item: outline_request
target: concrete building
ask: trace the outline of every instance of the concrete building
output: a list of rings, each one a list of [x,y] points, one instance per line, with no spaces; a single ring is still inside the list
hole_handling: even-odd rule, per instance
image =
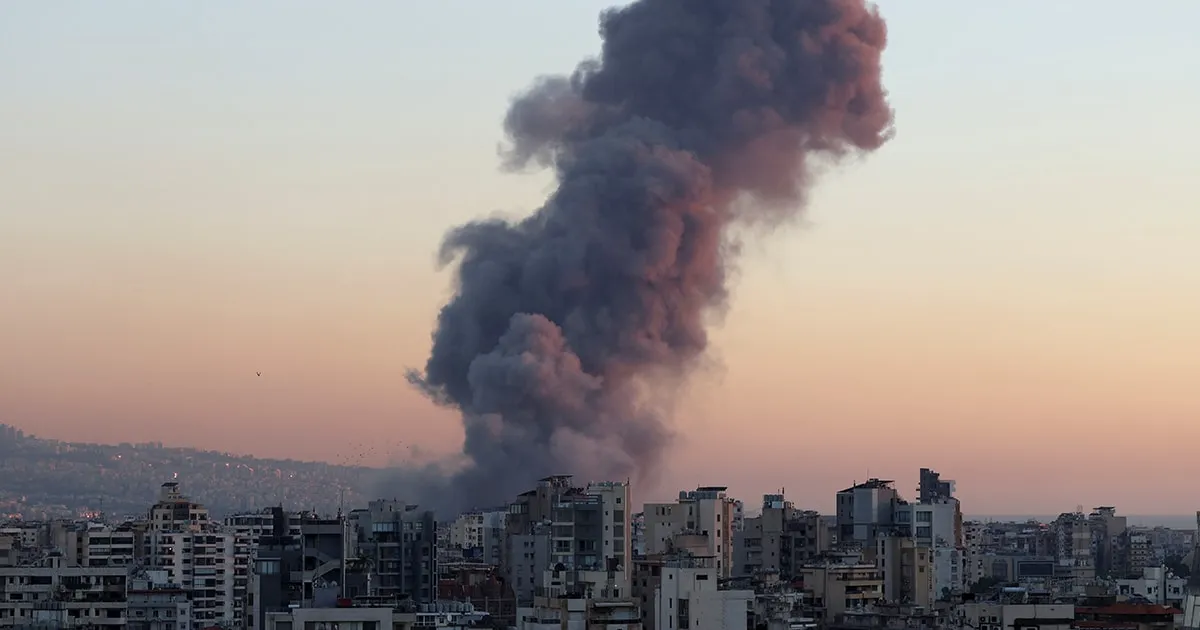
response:
[[[1070,591],[1081,593],[1086,585],[1095,579],[1095,567],[1093,554],[1091,525],[1083,513],[1062,513],[1050,526],[1053,555],[1057,563],[1056,576],[1060,581],[1070,581]]]
[[[127,630],[189,630],[193,629],[192,606],[187,591],[179,585],[168,583],[166,571],[137,571],[129,577],[127,597],[128,611]]]
[[[201,504],[192,501],[182,493],[179,482],[168,482],[161,485],[159,500],[152,507],[150,511],[150,527],[152,531],[174,532],[187,531],[199,531],[211,525],[209,510]]]
[[[617,579],[617,571],[547,571],[531,605],[518,607],[516,628],[522,630],[639,630],[643,627],[641,611],[635,599],[626,591],[618,592],[614,585]]]
[[[333,606],[338,598],[366,594],[365,582],[378,565],[380,556],[364,553],[362,566],[351,572],[344,561],[346,549],[351,546],[347,536],[348,527],[344,519],[321,519],[311,515],[295,515],[275,507],[271,534],[261,536],[258,542],[244,606],[245,625],[249,628],[264,628],[269,614],[286,611],[293,607]],[[381,557],[391,557],[389,551]]]
[[[606,560],[610,558],[620,576],[620,582],[627,592],[632,559],[632,540],[630,523],[632,500],[629,482],[598,481],[589,483],[586,489],[586,494],[599,498],[601,502],[603,528],[601,533],[602,541],[602,557]],[[607,562],[602,561],[601,566],[606,568]]]
[[[234,576],[236,541],[235,535],[222,529],[219,524],[211,520],[207,508],[185,496],[176,481],[162,484],[159,501],[150,508],[148,530],[144,535],[144,557],[147,568],[165,571],[168,583],[177,584],[190,593],[192,604],[192,616],[197,624],[234,623],[236,602],[234,587]]]
[[[893,514],[896,505],[902,501],[891,480],[872,479],[856,484],[837,493],[836,502],[837,508],[838,544],[842,547],[855,545],[869,549],[880,534],[890,533],[894,521]]]
[[[733,590],[723,589],[719,587],[720,570],[713,565],[714,560],[710,558],[702,563],[679,559],[666,562],[662,568],[655,599],[653,628],[687,630],[701,630],[705,628],[732,629],[750,628],[753,622],[753,605],[755,596],[753,590]]]
[[[0,568],[0,627],[31,627],[58,628],[86,626],[100,630],[107,629],[117,630],[127,625],[127,569],[118,567],[82,567],[65,562],[61,555],[53,554],[44,558],[35,566]]]
[[[897,534],[911,536],[916,547],[926,549],[933,555],[930,568],[934,598],[946,600],[952,596],[963,592],[967,589],[966,572],[967,560],[964,546],[962,513],[957,499],[939,493],[926,503],[900,503],[895,506],[894,515]],[[950,482],[936,482],[942,484],[942,491],[949,492]],[[922,468],[923,474],[937,474]]]
[[[767,494],[763,498],[761,515],[744,519],[742,530],[734,532],[733,574],[743,576],[775,571],[783,581],[791,581],[799,578],[799,568],[814,561],[833,547],[830,531],[822,517],[815,511],[798,509],[781,494]]]
[[[986,524],[976,521],[964,523],[965,572],[964,577],[965,584],[968,589],[979,581],[986,575],[983,558],[990,545],[990,537]]]
[[[398,596],[406,597],[417,603],[434,602],[437,592],[437,523],[434,513],[396,500],[377,500],[370,502],[367,509],[354,510],[350,513],[348,526],[352,537],[354,550],[351,555],[365,559],[371,564],[370,594],[383,597]]]
[[[804,591],[813,605],[823,611],[824,620],[830,621],[848,610],[864,609],[885,601],[883,572],[873,564],[826,564],[803,566],[800,570]]]
[[[510,548],[511,563],[505,570],[516,601],[518,605],[531,606],[544,571],[552,565],[550,526],[546,524],[539,524],[528,534],[509,535],[507,544]]]
[[[725,487],[707,486],[691,491],[680,491],[678,500],[673,503],[649,503],[644,506],[645,538],[645,555],[669,554],[675,546],[675,537],[681,535],[702,536],[705,540],[705,550],[702,555],[715,558],[716,567],[721,577],[728,577],[733,573],[734,551],[733,536],[736,513],[736,501],[727,495]]]
[[[1024,630],[1028,629],[1049,630],[1071,630],[1075,622],[1075,605],[1062,603],[998,602],[967,602],[956,608],[956,617],[961,626],[975,630]]]
[[[753,590],[740,590],[723,588],[720,572],[713,557],[696,556],[689,553],[677,553],[669,556],[649,558],[637,561],[634,576],[634,597],[638,600],[642,616],[643,626],[649,630],[658,629],[747,628],[753,625],[755,594]]]
[[[0,534],[0,567],[5,567],[20,565],[20,548],[17,537],[7,534]]]
[[[1089,522],[1092,532],[1093,552],[1095,571],[1098,577],[1114,578],[1126,577],[1129,572],[1126,533],[1128,529],[1127,517],[1116,515],[1116,507],[1108,506],[1095,507],[1089,517]]]
[[[955,482],[951,480],[942,480],[939,473],[927,468],[921,468],[919,472],[918,502],[924,504],[933,503],[943,500],[953,498],[955,487]]]
[[[253,563],[257,553],[260,539],[274,535],[276,508],[266,508],[255,512],[247,512],[228,516],[222,520],[224,529],[234,535],[233,583],[234,611],[234,627],[244,627],[248,599],[253,571]],[[301,514],[288,512],[288,535],[298,539],[301,533],[300,524]]]
[[[87,567],[132,566],[140,555],[138,544],[142,538],[135,533],[132,523],[115,526],[97,522],[83,521],[66,521],[58,520],[45,525],[47,543],[45,547],[60,553],[66,563]]]
[[[330,606],[301,608],[272,612],[264,617],[262,629],[267,630],[412,630],[417,627],[417,613],[408,609],[399,609],[376,601],[370,605],[358,605],[343,607]]]
[[[445,544],[451,552],[466,561],[481,562],[499,566],[502,560],[502,549],[504,541],[506,510],[490,510],[464,513],[450,523],[447,533],[448,539]]]
[[[1115,581],[1116,596],[1123,598],[1142,598],[1153,604],[1182,608],[1188,592],[1188,579],[1176,576],[1164,567],[1144,567],[1142,576],[1138,578],[1122,578]]]
[[[1151,533],[1144,531],[1127,531],[1127,568],[1125,572],[1126,576],[1132,576],[1141,575],[1145,569],[1156,567],[1161,561],[1156,555]]]
[[[874,561],[874,566],[879,567],[883,599],[889,602],[907,604],[918,606],[931,606],[938,598],[934,575],[935,561],[933,549],[911,537],[895,535],[878,538],[875,556],[868,555],[866,559]]]
[[[627,593],[629,588],[628,564],[632,556],[630,490],[627,482],[597,482],[582,488],[573,486],[571,476],[554,476],[541,479],[535,488],[521,495],[510,505],[506,521],[503,573],[513,588],[519,606],[529,607],[529,595],[545,585],[540,583],[547,570],[556,568],[570,577],[581,572],[614,571],[619,592]],[[547,544],[542,536],[548,537],[549,559],[543,565],[540,550]]]

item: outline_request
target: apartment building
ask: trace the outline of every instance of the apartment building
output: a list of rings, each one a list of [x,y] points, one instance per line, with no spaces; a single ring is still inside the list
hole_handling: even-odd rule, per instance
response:
[[[358,547],[345,518],[322,519],[309,514],[287,512],[280,508],[273,508],[271,531],[261,535],[258,540],[244,606],[245,628],[265,628],[269,616],[298,607],[333,606],[339,597],[365,596],[376,589],[367,587],[384,559],[391,557],[394,546],[389,543],[390,537],[384,537],[382,547]],[[361,520],[356,524],[367,532],[372,530],[370,520]],[[388,593],[394,600],[399,594],[397,589],[389,588]],[[352,555],[349,562],[346,555],[348,549]],[[370,538],[364,535],[364,545]]]
[[[932,589],[935,599],[947,599],[966,590],[967,556],[963,536],[963,519],[958,499],[945,495],[935,495],[925,503],[898,503],[894,509],[894,535],[910,537],[916,547],[928,550],[931,556]],[[953,487],[944,485],[951,482],[939,482],[944,493]],[[937,475],[926,469],[922,469],[924,475]]]
[[[0,628],[37,626],[56,628],[87,626],[99,630],[109,629],[116,630],[127,626],[127,569],[118,567],[81,567],[68,562],[59,554],[50,554],[32,566],[0,568]]]
[[[196,624],[232,623],[241,616],[236,613],[237,601],[234,590],[235,576],[236,535],[226,531],[210,519],[208,509],[184,496],[177,481],[162,484],[159,500],[149,510],[149,528],[144,537],[144,554],[147,568],[164,571],[168,582],[179,585],[190,593],[192,600],[192,617]]]
[[[60,552],[67,563],[87,567],[126,567],[134,565],[140,554],[143,538],[132,523],[113,525],[87,521],[77,522],[60,520],[49,523],[46,527],[48,544],[45,546]]]
[[[715,559],[716,569],[721,577],[729,577],[734,571],[734,525],[736,513],[736,501],[726,494],[727,487],[705,486],[692,491],[680,491],[678,501],[671,503],[646,503],[643,509],[645,554],[650,555],[670,553],[676,545],[676,536],[701,536],[704,540],[704,555]]]
[[[371,594],[384,597],[405,596],[416,602],[430,602],[437,598],[437,524],[434,513],[396,500],[376,500],[369,502],[368,508],[351,511],[348,520],[348,529],[351,536],[351,558],[360,558],[371,565]]]
[[[128,582],[127,600],[128,608],[126,630],[191,630],[193,622],[191,613],[192,607],[188,592],[179,585],[168,583],[166,571],[138,570],[131,575]]]
[[[1127,564],[1126,575],[1141,575],[1145,569],[1158,566],[1159,560],[1156,555],[1151,533],[1147,531],[1129,531],[1127,535]]]
[[[881,603],[885,598],[883,573],[873,564],[830,564],[810,565],[799,568],[804,591],[813,605],[822,610],[826,621],[830,621],[849,610],[863,609]]]
[[[462,514],[450,523],[445,532],[446,541],[438,540],[452,556],[468,562],[480,562],[498,566],[502,563],[502,551],[507,513],[506,509],[500,510],[475,511]]]
[[[627,590],[620,590],[617,571],[573,570],[550,569],[546,571],[531,605],[517,607],[516,628],[523,630],[549,630],[602,628],[606,630],[642,630],[642,615],[637,602]]]
[[[766,572],[776,572],[782,581],[792,581],[798,578],[800,567],[813,562],[821,555],[831,550],[833,545],[832,533],[818,512],[798,509],[781,494],[764,494],[761,514],[756,517],[745,518],[741,530],[734,533],[733,575],[746,576]]]
[[[20,562],[20,555],[21,549],[15,536],[4,534],[0,534],[0,567],[17,566]]]
[[[968,602],[963,604],[955,609],[955,617],[962,627],[980,630],[1007,630],[1027,628],[1037,628],[1043,630],[1069,630],[1075,627],[1076,607],[1072,604],[1063,604],[1034,602],[1022,597],[1007,596],[1000,601]]]
[[[1127,545],[1127,532],[1128,528],[1127,517],[1117,515],[1115,506],[1102,506],[1094,508],[1088,519],[1092,535],[1093,553],[1096,576],[1109,578],[1124,577],[1130,573]]]
[[[1182,608],[1188,593],[1188,579],[1172,574],[1166,567],[1145,567],[1141,576],[1137,578],[1124,578],[1115,580],[1116,596],[1123,598],[1141,598],[1153,604]]]
[[[885,601],[909,604],[917,606],[931,606],[939,597],[940,593],[936,586],[934,549],[912,537],[897,535],[878,538],[875,554],[863,554],[878,567],[883,589],[882,593]]]
[[[667,629],[737,628],[752,627],[747,623],[753,621],[755,595],[753,590],[727,589],[722,586],[721,570],[716,566],[716,558],[700,556],[685,552],[675,552],[669,555],[653,557],[635,561],[632,591],[641,611],[643,627],[649,630],[660,628]]]
[[[1095,579],[1095,568],[1092,541],[1092,528],[1087,518],[1080,512],[1062,514],[1051,524],[1050,531],[1053,555],[1057,563],[1056,577],[1062,581],[1070,583],[1070,589],[1081,593],[1085,585]]]
[[[628,482],[595,482],[583,487],[574,487],[571,476],[552,476],[540,480],[534,489],[522,494],[510,505],[506,519],[506,540],[503,553],[503,572],[518,598],[518,605],[527,606],[529,594],[537,590],[546,570],[557,569],[571,575],[589,571],[614,572],[619,592],[628,592],[629,578],[628,564],[632,556],[630,490]],[[539,551],[548,543],[549,560],[541,565]]]
[[[895,506],[901,502],[901,497],[893,485],[894,481],[871,478],[865,482],[856,484],[837,493],[836,498],[836,519],[838,530],[838,542],[841,547],[858,546],[869,549],[873,546],[876,538],[890,532],[894,519]]]

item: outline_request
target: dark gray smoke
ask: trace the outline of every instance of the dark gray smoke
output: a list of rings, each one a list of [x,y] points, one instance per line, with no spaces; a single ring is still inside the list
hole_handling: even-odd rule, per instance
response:
[[[880,58],[886,42],[886,23],[865,0],[641,0],[601,15],[602,52],[598,60],[585,62],[569,77],[544,78],[515,100],[504,122],[511,144],[505,155],[508,167],[552,166],[559,186],[543,207],[522,221],[485,220],[458,227],[447,235],[440,254],[442,264],[456,263],[457,294],[441,311],[425,371],[408,377],[435,401],[460,411],[465,425],[464,467],[431,485],[427,470],[425,502],[458,507],[504,503],[545,475],[572,473],[588,479],[639,478],[653,471],[670,439],[663,399],[706,349],[705,315],[725,302],[731,225],[765,220],[773,223],[801,212],[810,182],[810,160],[827,161],[879,148],[891,135],[892,113],[881,85]]]

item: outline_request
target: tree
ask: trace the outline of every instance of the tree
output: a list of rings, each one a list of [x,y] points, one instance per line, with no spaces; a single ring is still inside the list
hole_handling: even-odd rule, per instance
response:
[[[984,594],[990,591],[998,585],[1003,584],[1005,581],[999,578],[989,576],[982,578],[971,586],[970,592],[976,594]]]
[[[1176,555],[1168,556],[1164,561],[1164,566],[1178,577],[1183,578],[1191,578],[1191,573],[1190,567],[1184,562],[1184,557]]]

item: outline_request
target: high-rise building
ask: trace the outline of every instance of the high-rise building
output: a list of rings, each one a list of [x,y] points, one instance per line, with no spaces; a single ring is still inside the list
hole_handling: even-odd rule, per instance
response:
[[[649,555],[669,553],[676,546],[676,537],[683,535],[703,538],[704,549],[702,555],[713,558],[713,566],[721,577],[728,577],[733,573],[734,543],[733,538],[736,513],[736,501],[726,495],[726,487],[708,486],[691,491],[680,491],[678,500],[673,503],[649,503],[643,506],[645,553]]]
[[[1056,577],[1071,581],[1070,589],[1079,592],[1095,578],[1091,525],[1082,512],[1062,513],[1051,525],[1050,530],[1051,534],[1052,552],[1057,564]]]
[[[1096,576],[1111,578],[1122,578],[1131,573],[1129,562],[1127,529],[1127,517],[1116,514],[1116,508],[1111,506],[1101,506],[1093,509],[1088,518],[1092,532],[1092,542]]]
[[[149,529],[144,535],[144,555],[148,568],[165,571],[168,582],[179,585],[190,593],[193,619],[200,624],[234,623],[236,598],[234,593],[235,535],[222,529],[217,523],[210,520],[207,508],[183,495],[177,482],[170,482],[162,485],[159,501],[149,511]]]
[[[745,576],[763,572],[776,572],[783,581],[799,580],[801,567],[816,560],[819,556],[832,548],[829,531],[819,514],[815,511],[798,509],[781,494],[769,494],[763,496],[762,511],[758,517],[745,518],[741,530],[733,532],[734,542],[732,571],[734,575]]]
[[[838,544],[843,547],[856,546],[869,549],[873,546],[877,537],[890,532],[893,522],[893,514],[895,507],[901,500],[899,493],[894,487],[892,481],[873,478],[862,483],[858,483],[837,493],[836,502],[837,510]]]
[[[371,565],[369,595],[384,597],[402,596],[419,603],[433,602],[437,597],[437,537],[438,527],[434,512],[420,509],[417,505],[395,500],[375,500],[368,503],[368,508],[355,510],[350,513],[348,526],[352,540],[351,559],[357,558]]]
[[[0,626],[56,628],[93,628],[97,630],[121,630],[128,625],[127,587],[128,569],[124,567],[79,567],[56,553],[52,553],[30,566],[0,568]]]
[[[348,571],[345,552],[352,542],[348,540],[348,527],[345,518],[319,518],[313,515],[288,513],[281,508],[273,508],[271,533],[261,535],[257,543],[246,597],[245,616],[248,628],[263,629],[268,614],[285,612],[294,607],[333,607],[338,597],[351,597],[368,594],[363,584],[379,565],[378,555],[363,554],[362,570]],[[382,554],[383,558],[391,556],[391,551]],[[384,548],[393,549],[391,545],[384,543]]]
[[[573,486],[571,476],[552,476],[540,480],[534,489],[522,494],[510,505],[506,521],[506,540],[503,551],[503,573],[514,591],[519,606],[529,606],[529,600],[542,585],[547,571],[566,572],[567,580],[578,572],[609,572],[616,592],[628,593],[629,575],[628,565],[632,557],[631,512],[631,496],[628,482],[595,482],[583,487]],[[543,556],[542,549],[548,549],[548,559]]]
[[[942,480],[939,473],[927,468],[920,468],[919,475],[918,499],[919,503],[930,503],[940,499],[948,499],[953,497],[955,486],[955,482],[951,480]]]
[[[466,561],[499,565],[502,560],[501,550],[503,543],[507,510],[472,511],[462,514],[446,527],[446,541],[439,540],[451,554]]]
[[[192,630],[192,609],[188,594],[180,585],[168,583],[165,571],[155,571],[139,570],[131,574],[128,583],[128,622],[125,630]]]

